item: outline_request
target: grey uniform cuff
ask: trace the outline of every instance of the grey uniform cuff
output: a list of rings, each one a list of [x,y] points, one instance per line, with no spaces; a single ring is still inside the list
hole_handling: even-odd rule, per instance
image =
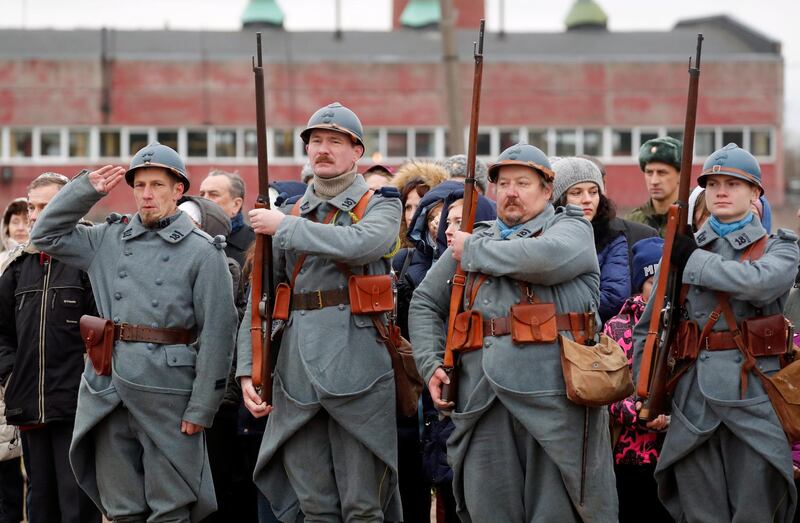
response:
[[[291,239],[301,218],[294,216],[286,216],[281,223],[273,238],[279,248],[286,250],[291,248]]]
[[[474,242],[479,240],[473,236],[470,236],[465,240],[461,260],[461,268],[467,272],[480,272],[480,267],[475,258],[474,250]],[[470,246],[473,246],[471,249]]]
[[[186,409],[183,414],[182,419],[187,421],[207,428],[212,426],[217,409],[212,409],[204,405],[201,405],[194,402],[190,401]]]

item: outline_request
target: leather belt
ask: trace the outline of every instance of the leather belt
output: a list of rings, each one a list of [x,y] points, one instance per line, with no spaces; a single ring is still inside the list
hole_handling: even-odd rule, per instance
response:
[[[701,342],[700,347],[710,351],[715,351],[737,349],[736,342],[732,333],[728,331],[724,331],[722,332],[712,332],[705,338]]]
[[[562,331],[587,331],[587,323],[591,325],[592,321],[587,321],[591,313],[580,313],[578,314],[560,314],[556,315],[557,330]],[[499,336],[511,334],[510,321],[508,316],[483,319],[483,330],[484,336]]]
[[[160,328],[156,328],[140,325],[126,323],[114,324],[114,340],[134,342],[145,342],[166,345],[171,345],[178,344],[187,345],[193,343],[196,339],[196,331],[192,329]]]
[[[293,294],[291,304],[291,310],[316,310],[332,306],[336,306],[350,303],[348,289],[343,289],[324,290],[319,290],[307,293]]]

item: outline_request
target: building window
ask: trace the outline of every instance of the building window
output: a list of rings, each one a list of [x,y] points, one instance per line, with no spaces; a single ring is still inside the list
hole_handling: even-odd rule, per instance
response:
[[[100,156],[106,158],[116,158],[120,156],[121,150],[120,130],[101,130],[99,134],[100,141],[99,148]]]
[[[751,130],[750,143],[750,152],[755,156],[771,156],[772,153],[771,148],[771,132],[767,129],[761,129],[757,130]]]
[[[528,143],[538,148],[546,154],[549,154],[548,147],[547,134],[547,130],[529,130]]]
[[[489,156],[492,154],[491,149],[491,132],[487,130],[483,131],[479,130],[477,135],[476,148],[476,152],[477,156]]]
[[[246,129],[243,136],[244,144],[244,156],[248,158],[256,158],[258,154],[257,149],[257,131],[253,129]],[[276,154],[273,150],[272,153]]]
[[[426,131],[416,130],[415,135],[415,156],[421,158],[431,158],[435,156],[435,136],[433,131]]]
[[[70,130],[68,137],[68,149],[69,157],[76,158],[85,158],[90,156],[90,132],[87,130]]]
[[[218,158],[232,158],[236,157],[236,130],[216,130],[214,134],[214,144],[215,156]]]
[[[611,136],[612,156],[619,157],[623,157],[632,156],[632,132],[628,130],[622,130],[614,129]]]
[[[501,152],[510,147],[519,143],[520,143],[520,135],[519,130],[515,129],[516,130],[501,130],[499,133],[499,147]]]
[[[143,130],[139,131],[129,131],[129,140],[128,155],[133,156],[140,150],[145,147],[149,144],[149,136],[147,130]],[[163,145],[167,145],[167,144],[158,140]]]
[[[31,157],[32,155],[33,134],[31,130],[23,130],[12,130],[10,133],[10,156],[19,158],[22,157]]]
[[[562,157],[569,156],[573,156],[576,154],[577,146],[577,134],[575,130],[556,130],[556,156]]]
[[[40,143],[40,155],[48,157],[57,157],[61,155],[61,135],[60,131],[54,130],[43,130],[40,134],[39,145]]]
[[[187,130],[187,156],[194,158],[204,158],[208,156],[208,133],[204,130]]]
[[[176,151],[178,150],[178,132],[174,130],[158,130],[157,135],[157,141],[163,145],[167,146],[171,148]]]
[[[695,135],[694,156],[702,158],[709,156],[715,149],[715,133],[714,129],[697,129]]]
[[[406,157],[408,154],[408,137],[406,131],[395,130],[387,131],[387,157]]]
[[[292,129],[274,129],[273,134],[275,153],[276,157],[290,158],[294,156],[294,133]]]
[[[667,132],[667,136],[674,138],[679,141],[683,143],[683,130],[679,129],[668,129]]]
[[[722,147],[730,143],[734,143],[740,147],[744,147],[743,131],[741,130],[727,129],[722,131]]]
[[[644,144],[648,141],[659,137],[659,133],[657,131],[649,130],[640,130],[640,146]]]
[[[599,129],[594,129],[590,130],[584,130],[583,135],[583,154],[598,157],[603,155],[603,132]]]
[[[379,129],[373,128],[364,130],[364,140],[365,150],[363,158],[368,159],[373,162],[377,162],[381,160],[382,157],[380,152],[379,133]]]

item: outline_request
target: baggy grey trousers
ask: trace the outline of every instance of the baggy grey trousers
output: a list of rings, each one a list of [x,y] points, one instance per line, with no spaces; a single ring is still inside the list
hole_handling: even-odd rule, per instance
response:
[[[559,523],[579,522],[580,518],[574,509],[559,469],[525,427],[515,419],[501,402],[496,401],[476,424],[463,462],[464,494],[466,507],[472,521],[477,523],[502,522],[516,523],[531,522],[544,523],[548,522]],[[582,437],[579,432],[575,437]]]
[[[99,423],[94,431],[97,483],[102,503],[110,518],[117,522],[190,522],[191,503],[196,502],[196,496],[178,471],[146,433],[124,405],[120,403],[113,412]],[[197,438],[198,443],[203,445],[204,433],[189,436],[182,434],[178,437]]]
[[[721,425],[711,437],[688,455],[673,465],[680,502],[686,522],[719,522],[748,523],[760,521],[773,521],[777,514],[783,514],[790,499],[786,479],[766,460],[749,445],[738,438],[725,425]]]
[[[281,451],[283,463],[291,485],[297,496],[305,523],[355,521],[383,521],[383,508],[392,492],[386,484],[389,476],[389,467],[331,418],[326,411],[321,410],[311,421],[301,428],[286,442]]]

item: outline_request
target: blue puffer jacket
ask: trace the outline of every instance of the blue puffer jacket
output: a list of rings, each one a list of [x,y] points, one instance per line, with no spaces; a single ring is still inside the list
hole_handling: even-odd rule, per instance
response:
[[[617,314],[625,301],[631,295],[631,281],[628,257],[628,247],[625,235],[620,231],[617,236],[610,240],[598,253],[598,258],[600,269],[600,304],[599,311],[602,322],[606,321]]]

